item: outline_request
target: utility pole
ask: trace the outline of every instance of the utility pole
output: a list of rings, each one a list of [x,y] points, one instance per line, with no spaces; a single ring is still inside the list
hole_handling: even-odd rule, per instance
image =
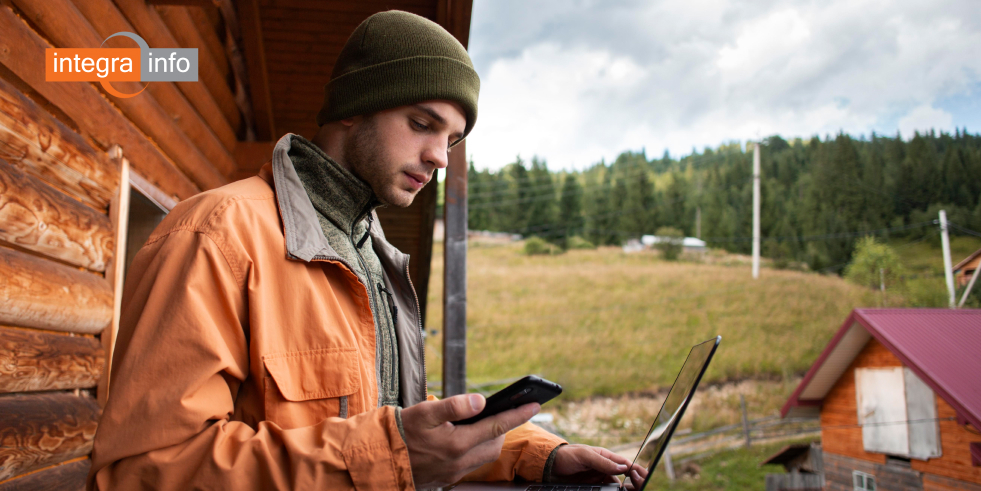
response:
[[[949,295],[949,307],[952,309],[956,308],[956,303],[954,280],[952,270],[952,263],[951,259],[947,220],[945,210],[940,210],[939,215],[942,243],[945,279]]]
[[[759,275],[760,259],[760,151],[759,142],[754,143],[753,164],[753,231],[752,254],[752,275],[753,279],[758,279]]]

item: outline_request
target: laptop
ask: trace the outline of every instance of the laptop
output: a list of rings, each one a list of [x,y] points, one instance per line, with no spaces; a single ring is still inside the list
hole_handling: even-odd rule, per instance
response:
[[[451,488],[455,491],[485,491],[498,489],[503,490],[552,491],[613,491],[629,489],[636,491],[643,491],[646,486],[647,476],[652,474],[687,407],[701,379],[721,340],[720,335],[692,347],[688,356],[630,467],[638,476],[637,482],[633,482],[632,472],[628,471],[628,476],[623,484],[546,483],[490,482],[465,482]]]

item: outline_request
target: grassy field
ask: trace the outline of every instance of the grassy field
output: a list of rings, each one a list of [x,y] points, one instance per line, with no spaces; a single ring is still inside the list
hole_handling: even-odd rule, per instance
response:
[[[651,252],[625,254],[618,248],[576,250],[555,256],[523,256],[519,244],[489,245],[472,242],[468,257],[468,371],[470,383],[480,383],[537,373],[566,387],[565,399],[655,390],[671,384],[691,345],[720,333],[724,340],[706,378],[710,382],[756,378],[788,379],[806,370],[853,307],[877,306],[877,295],[836,277],[763,268],[760,280],[752,280],[749,266],[663,261]],[[441,330],[442,252],[439,243],[435,245],[426,329]],[[427,361],[430,380],[441,380],[440,333],[427,340]]]
[[[756,491],[764,488],[766,473],[785,473],[784,467],[777,465],[759,466],[761,462],[790,443],[809,443],[808,439],[797,441],[754,446],[749,449],[742,449],[723,451],[694,462],[697,467],[676,463],[675,470],[678,479],[672,482],[668,480],[663,470],[663,466],[659,464],[649,485],[648,489],[669,489],[683,491],[687,490]],[[685,474],[685,469],[690,472]]]

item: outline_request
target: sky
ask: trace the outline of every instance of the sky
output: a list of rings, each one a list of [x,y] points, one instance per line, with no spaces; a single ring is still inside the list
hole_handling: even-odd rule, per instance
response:
[[[666,149],[675,159],[696,150],[778,134],[786,138],[834,135],[841,130],[856,137],[875,133],[910,138],[915,130],[954,131],[956,127],[981,134],[981,0],[749,0],[474,0],[469,51],[481,80],[477,125],[467,140],[466,152],[478,169],[499,169],[520,155],[527,162],[533,155],[546,160],[550,169],[583,169],[603,159],[609,162],[624,150],[646,151],[648,158],[661,157]]]

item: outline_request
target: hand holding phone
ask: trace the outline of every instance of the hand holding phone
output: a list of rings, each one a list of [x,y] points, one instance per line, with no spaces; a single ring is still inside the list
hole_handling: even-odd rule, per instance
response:
[[[535,401],[541,405],[562,393],[562,387],[558,384],[530,374],[487,398],[485,408],[478,414],[468,419],[452,422],[456,425],[472,424],[485,418]]]

